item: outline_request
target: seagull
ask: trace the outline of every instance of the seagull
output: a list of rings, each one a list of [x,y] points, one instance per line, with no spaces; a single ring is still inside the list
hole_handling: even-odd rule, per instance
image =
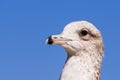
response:
[[[100,32],[93,24],[87,21],[74,21],[76,22],[72,22],[66,25],[64,29],[61,34],[56,35],[52,35],[47,38],[46,43],[51,45],[53,44],[57,44],[61,46],[66,50],[67,54],[67,59],[63,68],[62,72],[60,76],[60,80],[100,80],[100,72],[102,60],[104,52],[104,46],[101,33]]]

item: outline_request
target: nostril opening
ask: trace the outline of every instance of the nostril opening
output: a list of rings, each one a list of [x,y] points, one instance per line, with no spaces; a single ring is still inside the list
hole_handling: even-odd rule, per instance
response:
[[[57,39],[57,37],[54,37],[54,39]]]

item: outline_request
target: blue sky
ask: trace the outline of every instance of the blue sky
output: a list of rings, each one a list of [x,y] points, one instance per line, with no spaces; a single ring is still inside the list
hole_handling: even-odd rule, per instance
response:
[[[61,33],[65,25],[72,21],[87,20],[93,23],[101,32],[103,36],[105,47],[105,53],[102,66],[101,75],[101,80],[119,80],[120,78],[120,45],[120,35],[119,37],[120,31],[120,2],[117,0],[63,0],[11,0],[0,0],[0,80],[58,80],[59,77],[64,63],[66,59],[66,53],[63,48],[57,45],[52,46],[48,45],[45,44],[45,41],[48,36],[52,34],[57,34]]]

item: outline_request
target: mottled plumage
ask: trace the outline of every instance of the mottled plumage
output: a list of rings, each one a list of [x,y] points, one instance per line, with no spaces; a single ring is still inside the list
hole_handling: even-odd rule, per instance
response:
[[[102,60],[103,53],[104,49],[104,47],[101,34],[99,30],[92,24],[86,21],[76,21],[71,23],[66,26],[65,27],[62,33],[58,35],[53,35],[48,38],[46,42],[49,44],[57,44],[63,47],[66,51],[68,55],[68,57],[65,64],[60,77],[60,80],[100,80],[100,71]]]

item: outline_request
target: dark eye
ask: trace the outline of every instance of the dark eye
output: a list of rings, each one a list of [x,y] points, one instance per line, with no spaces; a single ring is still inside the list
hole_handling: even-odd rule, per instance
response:
[[[86,36],[88,33],[88,31],[86,30],[81,30],[81,34],[82,36]]]

